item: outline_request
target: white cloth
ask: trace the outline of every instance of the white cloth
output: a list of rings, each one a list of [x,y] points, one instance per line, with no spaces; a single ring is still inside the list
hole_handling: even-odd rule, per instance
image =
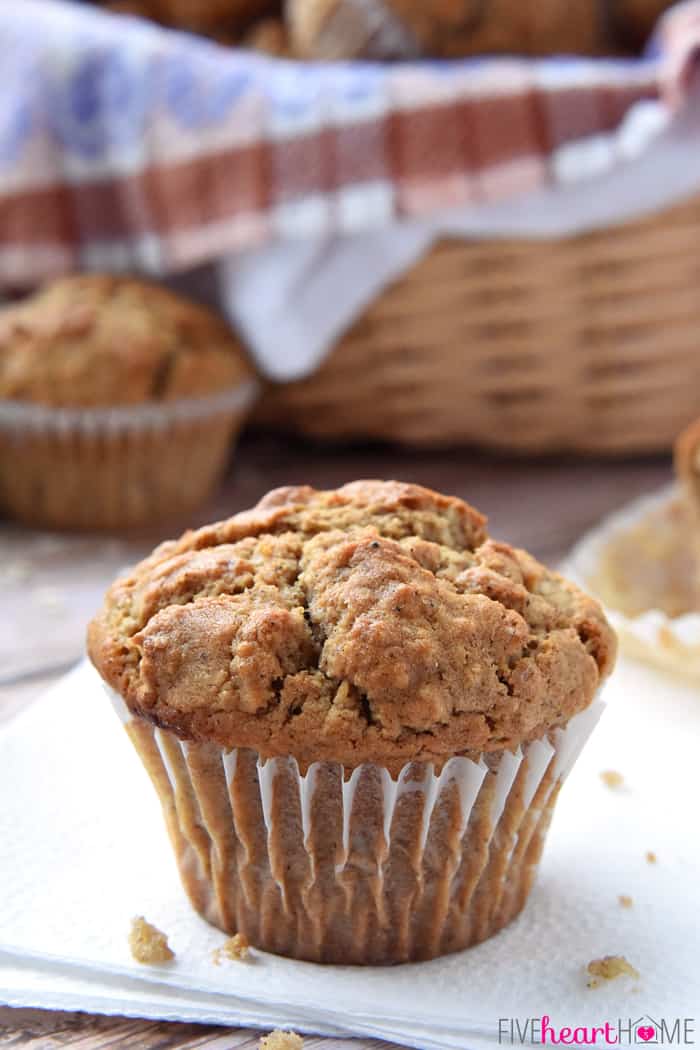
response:
[[[287,382],[311,373],[346,330],[387,285],[404,273],[442,237],[559,237],[585,232],[628,220],[676,203],[700,190],[700,94],[674,119],[661,102],[638,102],[616,133],[563,147],[555,156],[555,165],[562,182],[558,186],[442,215],[423,222],[415,221],[341,238],[318,240],[307,238],[291,239],[227,258],[218,264],[221,306],[244,336],[261,371],[271,379]]]
[[[608,707],[561,795],[536,887],[522,916],[498,936],[471,950],[427,963],[385,969],[321,967],[257,953],[254,963],[212,964],[211,953],[224,939],[193,912],[180,885],[155,793],[91,670],[84,664],[0,733],[0,1000],[13,1005],[63,1007],[147,1017],[272,1026],[287,1024],[301,1031],[374,1035],[425,1050],[480,1050],[498,1045],[498,1019],[549,1015],[554,1025],[602,1025],[605,1021],[692,1017],[700,1002],[697,944],[700,938],[700,842],[694,810],[700,788],[700,693],[690,685],[623,662],[607,692]],[[178,958],[163,968],[140,967],[132,961],[126,944],[130,918],[141,913],[167,933]],[[594,957],[623,954],[640,972],[640,979],[620,978],[593,990],[586,986],[585,965]],[[613,792],[598,777],[603,769],[619,769],[626,783]],[[633,908],[620,907],[618,894],[633,896]],[[648,849],[658,854],[657,865],[644,860]]]

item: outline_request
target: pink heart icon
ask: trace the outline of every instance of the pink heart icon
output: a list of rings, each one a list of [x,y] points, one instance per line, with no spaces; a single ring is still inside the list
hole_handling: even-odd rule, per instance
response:
[[[641,1026],[638,1028],[636,1033],[638,1038],[642,1039],[645,1043],[649,1041],[655,1036],[655,1031],[654,1026],[648,1025],[646,1026]]]

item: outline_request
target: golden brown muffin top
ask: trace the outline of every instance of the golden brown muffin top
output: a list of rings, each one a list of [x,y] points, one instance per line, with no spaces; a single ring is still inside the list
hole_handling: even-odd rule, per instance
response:
[[[89,407],[124,405],[205,395],[233,388],[252,374],[237,340],[223,321],[207,309],[182,298],[161,287],[135,279],[104,275],[77,275],[56,280],[28,299],[0,311],[0,397],[49,405]]]
[[[441,762],[452,755],[509,748],[557,727],[588,705],[613,664],[616,641],[598,603],[524,552],[488,538],[484,517],[466,503],[412,484],[361,480],[330,492],[304,487],[275,489],[254,508],[164,544],[109,589],[103,609],[89,627],[89,656],[105,680],[122,695],[131,711],[185,738],[253,748],[265,756],[293,754],[303,767],[316,760],[336,760],[349,767],[373,760],[394,770],[410,759]]]

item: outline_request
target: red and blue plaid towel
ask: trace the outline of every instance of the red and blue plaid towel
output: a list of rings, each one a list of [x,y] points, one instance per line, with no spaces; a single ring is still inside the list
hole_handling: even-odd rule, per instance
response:
[[[700,44],[700,0],[679,4],[665,17],[645,58],[638,60],[549,59],[530,61],[504,58],[395,65],[295,63],[223,48],[198,38],[58,0],[27,0],[0,6],[0,53],[4,57],[0,102],[0,287],[22,287],[64,270],[96,266],[168,273],[282,238],[325,237],[366,230],[468,204],[497,201],[539,186],[555,184],[562,177],[558,157],[568,145],[614,131],[635,101],[659,97],[678,108],[687,97]]]

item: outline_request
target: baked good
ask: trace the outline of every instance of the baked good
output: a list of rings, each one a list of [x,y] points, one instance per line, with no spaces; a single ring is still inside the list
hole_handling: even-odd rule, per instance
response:
[[[103,5],[114,11],[141,15],[169,26],[206,34],[226,44],[244,44],[271,54],[285,56],[291,52],[287,42],[290,31],[296,54],[324,60],[362,58],[385,59],[409,59],[421,56],[446,58],[493,53],[540,55],[563,53],[596,55],[625,51],[635,53],[643,48],[660,16],[674,0],[580,0],[567,6],[556,0],[528,0],[520,5],[510,0],[444,0],[431,4],[409,0],[286,0],[286,19],[280,18],[280,3],[267,0],[108,0]]]
[[[210,32],[220,29],[245,27],[257,18],[264,16],[274,10],[276,5],[273,0],[155,0],[155,17],[166,24],[199,32]]]
[[[666,10],[670,8],[676,0],[610,0],[610,17],[612,21],[615,38],[622,48],[634,53],[642,50],[653,32],[656,24]]]
[[[408,483],[364,481],[325,493],[304,487],[273,490],[253,509],[164,544],[112,586],[88,633],[88,647],[160,796],[184,886],[198,912],[228,933],[239,932],[258,948],[315,961],[384,964],[439,955],[484,940],[517,914],[527,898],[565,766],[563,757],[579,747],[590,726],[591,703],[614,661],[615,639],[598,604],[524,553],[488,538],[484,517],[463,502]]]
[[[125,526],[190,509],[202,499],[225,463],[231,437],[249,395],[251,371],[240,345],[223,321],[208,310],[155,285],[134,279],[102,275],[78,275],[55,280],[29,299],[0,311],[0,507],[25,520],[57,526]]]
[[[269,17],[255,22],[240,42],[242,46],[276,57],[291,57],[291,48],[288,31],[284,21],[280,18]]]
[[[276,1029],[266,1036],[262,1037],[259,1042],[259,1050],[303,1050],[304,1042],[303,1038],[294,1032]]]
[[[595,54],[611,49],[607,23],[600,4],[588,1],[565,5],[558,0],[532,0],[516,4],[509,0],[443,0],[439,3],[426,4],[419,0],[382,0],[371,4],[361,0],[288,0],[287,11],[293,42],[299,54],[321,59],[360,58],[381,58],[406,59],[418,56],[451,57],[503,52],[524,54],[574,53]]]
[[[132,957],[135,961],[145,965],[156,965],[168,962],[176,957],[169,945],[167,935],[150,923],[142,916],[133,917],[129,937],[129,946]]]
[[[280,4],[274,0],[104,0],[103,5],[116,13],[136,14],[157,21],[166,26],[209,35],[234,34],[243,30],[255,20],[278,12]]]
[[[563,53],[594,55],[641,49],[662,12],[671,5],[671,0],[611,0],[611,4],[588,0],[565,4],[558,0],[526,0],[517,4],[510,0],[444,0],[430,4],[417,0],[306,0],[287,0],[287,13],[294,45],[300,54],[318,59],[409,59],[421,56],[450,58],[493,53],[540,55]]]

